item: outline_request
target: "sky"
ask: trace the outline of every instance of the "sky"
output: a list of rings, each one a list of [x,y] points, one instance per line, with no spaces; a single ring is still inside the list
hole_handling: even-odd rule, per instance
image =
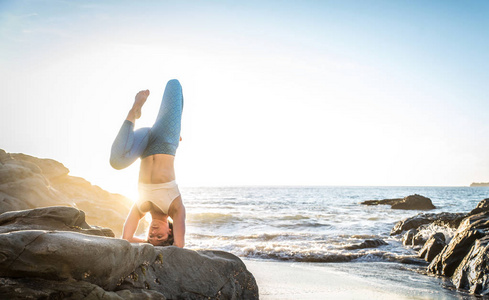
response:
[[[486,118],[489,107],[489,28],[489,1],[132,1],[54,1],[0,0],[0,148],[13,153],[19,152],[62,162],[73,176],[80,176],[105,189],[135,197],[139,162],[119,172],[109,166],[110,147],[139,90],[148,89],[152,92],[135,127],[149,127],[154,122],[166,82],[178,78],[183,86],[185,102],[182,123],[182,139],[176,157],[177,182],[182,186],[277,185],[467,186],[472,182],[489,181],[489,123]]]

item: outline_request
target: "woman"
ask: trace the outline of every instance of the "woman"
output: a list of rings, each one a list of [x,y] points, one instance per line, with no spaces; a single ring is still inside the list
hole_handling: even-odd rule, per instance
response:
[[[150,93],[149,90],[139,91],[135,97],[135,101],[112,146],[110,162],[115,169],[122,169],[130,165],[140,156],[141,160],[138,188],[139,192],[139,199],[131,208],[124,225],[122,238],[132,242],[148,242],[156,246],[174,245],[180,247],[184,247],[185,241],[185,210],[179,190],[175,180],[174,161],[176,151],[181,140],[180,134],[183,105],[182,87],[176,79],[168,81],[156,121],[152,128],[142,128],[134,131],[135,120],[141,117],[141,109]],[[140,220],[147,212],[151,213],[152,219],[146,241],[134,236]],[[173,224],[168,218],[172,218]]]

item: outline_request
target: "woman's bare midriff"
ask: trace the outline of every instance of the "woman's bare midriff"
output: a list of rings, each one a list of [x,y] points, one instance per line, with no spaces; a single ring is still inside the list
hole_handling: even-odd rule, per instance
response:
[[[174,161],[175,156],[166,154],[155,154],[141,159],[140,171],[139,176],[139,182],[147,184],[151,184],[164,183],[169,182],[175,180]]]

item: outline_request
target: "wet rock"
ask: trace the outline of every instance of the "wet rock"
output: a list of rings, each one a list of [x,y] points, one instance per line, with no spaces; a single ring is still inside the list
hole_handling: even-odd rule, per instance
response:
[[[486,236],[476,241],[455,271],[452,277],[452,281],[456,288],[467,290],[471,293],[481,295],[489,295],[489,289],[489,236]]]
[[[442,251],[446,244],[445,239],[445,237],[443,233],[435,233],[427,240],[423,247],[419,252],[419,257],[423,258],[427,261],[430,262]]]
[[[345,247],[346,250],[352,250],[370,248],[375,248],[383,245],[387,245],[388,243],[380,239],[374,239],[370,240],[366,240],[360,244],[356,245],[353,245]]]
[[[414,236],[418,233],[417,229],[416,229],[412,228],[414,229],[409,229],[409,230],[405,232],[402,238],[402,242],[404,246],[412,246],[413,242],[413,240]]]
[[[75,208],[65,207],[50,207],[27,211],[11,212],[0,215],[1,224],[0,243],[0,297],[7,299],[22,299],[27,297],[52,299],[56,298],[93,299],[208,299],[258,299],[258,288],[254,278],[240,259],[230,253],[219,251],[194,251],[173,247],[155,247],[149,244],[131,244],[124,240],[102,236],[85,222],[84,214]],[[33,228],[28,228],[29,221],[34,221]]]
[[[411,246],[414,247],[418,246],[423,245],[425,244],[427,240],[424,235],[420,232],[419,232],[415,234],[412,240],[412,242]]]
[[[392,205],[397,203],[403,200],[402,198],[394,198],[396,199],[392,199],[374,200],[369,200],[361,202],[360,204],[365,205]]]
[[[361,204],[366,205],[391,205],[392,210],[393,209],[416,210],[426,210],[435,209],[436,207],[432,204],[431,199],[417,194],[411,195],[401,199],[397,199],[371,200],[361,202]]]
[[[440,254],[436,256],[429,266],[428,271],[434,274],[448,276],[452,276],[455,270],[460,264],[464,258],[469,252],[476,240],[481,239],[489,233],[489,212],[488,212],[467,217],[462,222],[448,245],[443,250]]]
[[[477,214],[479,213],[489,211],[489,198],[487,198],[479,202],[475,209],[474,209],[468,214],[471,215]]]
[[[432,204],[431,199],[428,198],[420,195],[414,194],[416,195],[411,195],[406,197],[401,201],[392,205],[391,208],[394,209],[415,210],[426,210],[435,209],[436,207]]]
[[[393,235],[401,234],[401,233],[410,229],[418,229],[421,225],[433,224],[441,226],[446,226],[452,228],[457,228],[462,220],[466,217],[466,214],[460,213],[449,213],[444,212],[436,214],[430,213],[419,214],[413,217],[407,218],[396,223],[392,230],[390,234]]]

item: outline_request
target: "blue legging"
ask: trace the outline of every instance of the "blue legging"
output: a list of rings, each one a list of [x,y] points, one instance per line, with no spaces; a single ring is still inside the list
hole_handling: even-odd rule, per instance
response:
[[[181,125],[181,119],[183,107],[183,99],[182,88],[178,80],[174,79],[167,83],[158,115],[153,127],[149,128],[142,128],[134,131],[134,123],[125,120],[111,148],[110,165],[116,169],[122,169],[127,167],[140,157],[143,158],[155,154],[166,154],[175,155],[177,149],[179,144]]]

